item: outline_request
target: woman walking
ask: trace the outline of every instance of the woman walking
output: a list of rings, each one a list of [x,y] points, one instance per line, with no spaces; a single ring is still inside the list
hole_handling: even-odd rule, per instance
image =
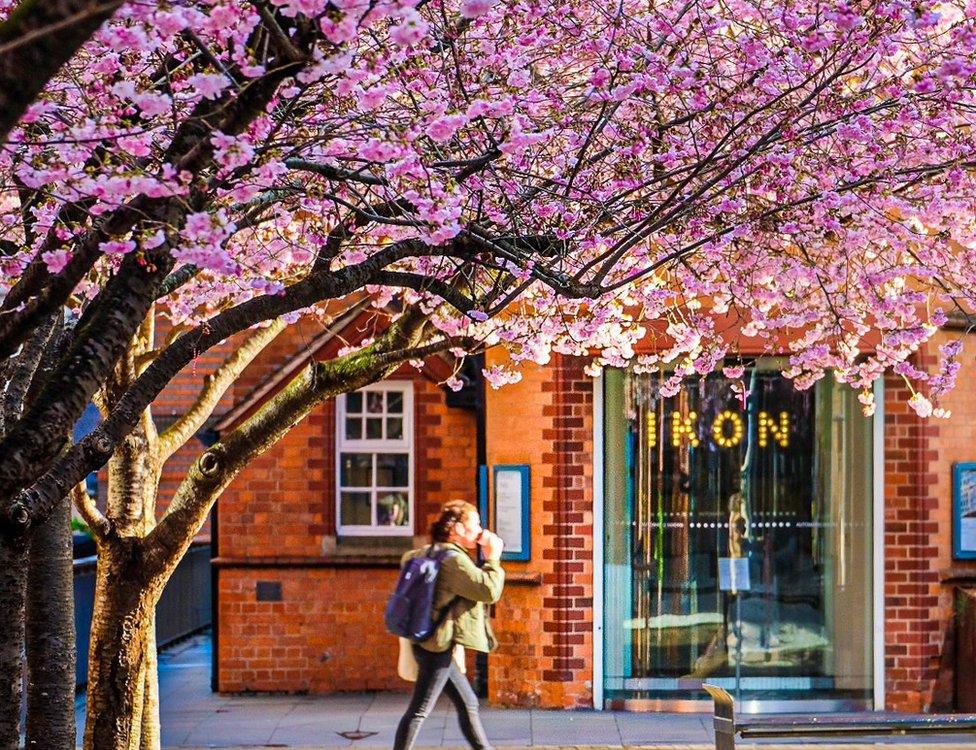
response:
[[[429,639],[411,646],[418,665],[417,679],[410,703],[398,726],[393,750],[411,750],[423,722],[430,713],[442,691],[446,692],[457,710],[463,734],[474,750],[492,750],[479,717],[477,698],[463,672],[463,647],[483,652],[494,650],[496,642],[486,615],[486,605],[498,602],[504,583],[504,573],[500,564],[503,543],[500,537],[482,528],[478,509],[469,502],[451,501],[444,505],[431,530],[431,544],[406,554],[401,564],[418,555],[448,550],[441,563],[434,595],[433,620],[440,623]],[[480,548],[486,560],[479,568],[472,560],[468,551]]]

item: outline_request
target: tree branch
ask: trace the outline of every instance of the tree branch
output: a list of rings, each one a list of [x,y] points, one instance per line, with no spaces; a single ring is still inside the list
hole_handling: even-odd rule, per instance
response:
[[[314,173],[331,180],[342,181],[353,181],[368,185],[385,186],[389,184],[386,179],[358,171],[350,171],[327,165],[296,158],[291,158],[285,160],[285,165],[290,169]]]
[[[0,140],[5,139],[23,114],[52,77],[115,11],[122,4],[122,0],[23,0],[0,26]]]
[[[475,303],[449,283],[442,280],[415,273],[383,270],[376,273],[373,277],[374,283],[385,285],[412,289],[418,292],[430,292],[439,296],[460,312],[467,314],[475,308]]]
[[[145,539],[147,557],[156,575],[171,570],[183,555],[216,499],[237,474],[255,457],[269,448],[320,403],[330,397],[357,389],[386,377],[404,362],[448,349],[457,344],[452,338],[422,346],[421,342],[428,328],[427,319],[417,308],[411,308],[370,346],[327,362],[312,362],[281,391],[250,418],[210,448],[194,463],[162,519]]]
[[[257,330],[221,364],[217,370],[205,378],[203,387],[191,407],[176,421],[159,435],[159,457],[163,463],[193,436],[203,425],[226,391],[261,351],[279,335],[287,325],[280,317],[267,326]]]
[[[140,258],[133,254],[126,256],[118,273],[107,285],[102,293],[103,302],[80,320],[74,340],[39,393],[32,407],[8,432],[0,444],[0,497],[12,498],[20,488],[30,484],[61,452],[62,436],[68,433],[83,411],[97,388],[125,350],[131,337],[144,319],[155,295],[156,288],[173,263],[167,247],[162,245]],[[35,510],[21,498],[11,507],[0,507],[0,522],[12,523],[19,530],[26,531]],[[59,500],[75,484],[87,475],[87,471],[67,486],[61,488]]]
[[[4,435],[7,425],[15,423],[20,417],[24,407],[29,387],[40,365],[45,348],[50,345],[57,321],[56,316],[52,315],[42,321],[18,352],[9,362],[9,368],[6,373],[5,384],[0,401],[0,438]]]
[[[72,502],[84,521],[91,531],[94,538],[101,543],[111,531],[111,524],[105,516],[98,510],[93,499],[88,494],[84,483],[79,483],[73,487],[70,493]]]

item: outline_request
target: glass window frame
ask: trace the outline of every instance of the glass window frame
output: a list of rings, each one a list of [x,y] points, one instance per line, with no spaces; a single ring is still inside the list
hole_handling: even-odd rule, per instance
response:
[[[377,537],[381,536],[408,537],[414,535],[414,433],[413,382],[402,381],[385,381],[367,386],[356,392],[363,394],[363,415],[366,415],[367,392],[379,392],[383,394],[384,411],[382,415],[385,430],[387,392],[398,392],[402,394],[402,433],[400,439],[370,439],[365,437],[365,420],[361,439],[346,438],[347,394],[338,395],[336,401],[335,436],[335,495],[336,535],[351,537],[360,536]],[[372,484],[368,487],[343,487],[342,482],[342,453],[373,454],[372,469]],[[407,495],[408,513],[408,523],[403,526],[379,525],[377,521],[379,494],[389,491],[405,491]],[[378,454],[407,454],[407,485],[394,487],[376,485],[377,459]],[[371,496],[371,524],[342,524],[342,494],[343,490],[351,492],[369,492]]]
[[[601,673],[604,700],[632,702],[635,706],[650,703],[659,707],[679,706],[688,694],[687,688],[680,685],[682,678],[661,677],[629,678],[630,672],[623,666],[632,660],[629,639],[609,641],[607,635],[619,622],[608,602],[622,588],[631,590],[629,538],[622,542],[607,541],[601,565],[608,582],[604,583],[601,637],[603,641],[605,663]],[[877,471],[867,473],[867,477],[855,470],[854,477],[859,482],[868,481],[863,493],[866,500],[866,522],[856,528],[866,528],[872,547],[868,548],[866,565],[861,567],[866,594],[862,596],[866,618],[871,626],[858,630],[867,634],[862,655],[851,661],[850,655],[840,656],[836,631],[832,640],[832,660],[847,659],[853,671],[836,672],[827,678],[815,677],[781,678],[785,681],[830,679],[833,683],[834,697],[815,699],[823,705],[871,708],[871,697],[853,697],[842,694],[849,690],[873,691],[877,701],[879,675],[884,675],[877,657],[877,635],[869,635],[880,623],[875,590],[880,580],[874,545],[878,543]],[[609,498],[627,496],[629,476],[624,464],[630,460],[624,426],[632,417],[610,418],[616,404],[624,405],[626,398],[626,369],[613,370],[614,378],[604,375],[602,424],[606,434],[602,452],[604,481],[604,523],[631,526],[632,520],[627,514],[612,517],[606,513],[620,510],[620,503]],[[773,699],[748,697],[755,710],[782,710],[789,706],[799,706],[805,702],[798,692],[784,690],[784,695]],[[863,429],[844,436],[845,441],[857,434],[870,440],[851,443],[867,447],[866,462],[877,461],[877,420],[883,418],[876,415]],[[761,372],[782,370],[787,359],[778,357],[760,357],[747,363]],[[843,406],[852,415],[861,410],[847,391]],[[829,425],[833,430],[842,411],[830,411]],[[852,686],[841,683],[866,676],[863,686]],[[708,677],[707,681],[720,683],[729,679]],[[845,461],[844,472],[855,466]],[[825,580],[833,580],[833,574],[825,574]],[[638,697],[648,691],[652,691],[650,697]],[[865,671],[855,669],[862,661]],[[728,361],[726,366],[737,365],[738,361]],[[845,387],[833,383],[831,390]]]

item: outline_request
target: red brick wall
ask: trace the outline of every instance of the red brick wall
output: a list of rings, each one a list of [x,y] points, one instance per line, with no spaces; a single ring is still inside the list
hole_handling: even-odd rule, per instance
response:
[[[221,558],[237,558],[220,571],[220,687],[224,691],[257,690],[321,691],[404,688],[394,676],[395,651],[382,627],[380,613],[395,574],[395,560],[375,560],[372,567],[351,567],[325,552],[334,529],[333,406],[325,404],[236,480],[220,502]],[[509,583],[493,618],[501,647],[489,659],[489,700],[500,705],[574,707],[592,704],[592,526],[592,384],[577,359],[559,358],[547,367],[525,367],[522,382],[486,394],[487,464],[530,464],[532,560],[505,563]],[[942,580],[961,570],[976,575],[976,565],[951,561],[951,464],[976,457],[970,428],[976,419],[976,393],[965,385],[976,380],[976,367],[969,361],[960,376],[961,385],[943,404],[954,412],[951,420],[920,420],[906,404],[909,393],[898,377],[886,381],[884,439],[885,465],[885,678],[888,709],[923,710],[930,704],[948,622],[949,587]],[[439,387],[405,368],[397,377],[414,377],[416,421],[415,472],[417,530],[421,533],[443,499],[474,496],[475,422],[472,413],[446,408]],[[281,603],[256,602],[255,585],[263,580],[280,580],[284,594]],[[244,556],[250,566],[282,557],[316,558],[303,567],[267,568],[239,567]],[[335,635],[340,627],[362,634],[355,643]],[[503,354],[492,352],[488,364],[499,362]]]
[[[501,647],[489,660],[489,698],[494,704],[575,707],[592,705],[592,603],[593,581],[592,556],[592,382],[582,371],[583,361],[561,357],[549,367],[525,367],[522,382],[487,393],[487,453],[489,465],[529,463],[531,475],[531,561],[504,563],[509,578],[502,601],[496,607],[495,628]],[[497,360],[499,355],[490,355],[489,364]]]
[[[334,400],[323,403],[264,454],[255,459],[226,489],[218,504],[221,557],[248,557],[257,558],[323,554],[327,537],[335,536],[335,427]],[[447,408],[442,388],[406,366],[392,376],[391,380],[412,379],[414,386],[414,437],[415,535],[425,536],[431,519],[443,502],[454,497],[475,501],[476,451],[475,416],[469,411]]]
[[[236,477],[218,502],[219,584],[218,627],[219,689],[226,692],[253,690],[329,692],[347,690],[404,689],[406,685],[395,677],[396,642],[383,628],[382,611],[395,580],[400,551],[370,550],[368,559],[351,557],[335,547],[335,402],[325,402]],[[476,424],[473,412],[447,407],[442,388],[414,368],[404,367],[392,376],[393,380],[411,379],[414,385],[414,491],[415,535],[426,537],[429,521],[443,502],[454,497],[475,500],[476,472]],[[257,581],[277,581],[282,583],[282,602],[257,602]]]
[[[951,411],[950,419],[919,419],[905,402],[911,394],[900,379],[890,378],[886,381],[885,426],[885,501],[886,701],[889,708],[904,710],[928,710],[940,667],[953,667],[942,662],[946,636],[951,623],[952,584],[944,580],[953,576],[976,576],[976,561],[952,561],[952,464],[975,459],[973,426],[976,422],[976,393],[970,385],[976,381],[976,366],[971,355],[964,354],[957,387],[940,404]],[[932,341],[922,362],[932,368],[939,345],[960,335],[954,332],[940,332]]]
[[[222,569],[219,576],[220,632],[218,643],[219,685],[222,692],[266,691],[303,692],[315,693],[372,690],[405,690],[410,686],[396,677],[397,642],[382,626],[383,604],[397,577],[395,564],[383,569],[357,568]],[[257,581],[280,582],[282,598],[279,602],[256,601]]]

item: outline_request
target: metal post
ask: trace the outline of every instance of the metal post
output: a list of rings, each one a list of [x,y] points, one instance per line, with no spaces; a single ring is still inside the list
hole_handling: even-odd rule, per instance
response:
[[[735,750],[735,738],[734,703],[731,695],[725,690],[719,687],[703,683],[702,688],[712,697],[714,706],[714,713],[713,717],[715,737],[715,750]]]
[[[736,654],[735,677],[735,700],[741,700],[740,682],[741,678],[742,629],[741,610],[741,592],[736,591],[734,592],[736,612]]]

